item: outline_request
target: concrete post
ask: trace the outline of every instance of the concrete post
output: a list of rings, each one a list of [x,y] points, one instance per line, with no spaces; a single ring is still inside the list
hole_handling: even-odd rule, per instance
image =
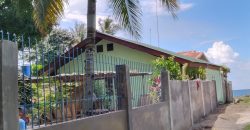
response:
[[[161,73],[161,84],[162,88],[161,86],[162,92],[161,90],[162,94],[162,101],[166,102],[166,103],[168,110],[166,113],[167,115],[167,122],[166,122],[168,127],[167,130],[172,130],[173,122],[172,123],[171,107],[171,95],[170,80],[169,72],[164,70]]]
[[[3,40],[4,41],[0,41],[0,130],[18,130],[18,109],[17,111],[18,105],[18,100],[17,102],[18,94],[18,70],[17,72],[18,58],[17,59],[18,53],[17,46],[15,43]]]
[[[132,98],[130,82],[129,68],[125,65],[117,65],[116,68],[116,81],[118,92],[118,96],[121,96],[121,98],[122,99],[118,100],[118,108],[121,109],[127,109],[127,114],[128,130],[133,130],[132,117]]]
[[[207,115],[206,114],[205,102],[204,95],[204,89],[203,82],[205,81],[200,81],[201,85],[201,88],[202,98],[203,112],[203,116]]]
[[[191,91],[190,80],[186,81],[188,82],[188,87],[189,91],[188,89],[189,93],[189,99],[190,103],[189,101],[190,105],[190,111],[191,119],[192,127],[194,124],[194,119],[193,108],[192,101],[193,103],[192,99],[192,95]]]

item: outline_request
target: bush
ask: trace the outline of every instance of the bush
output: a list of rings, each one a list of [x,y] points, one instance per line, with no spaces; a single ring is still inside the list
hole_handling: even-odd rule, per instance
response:
[[[34,76],[38,76],[37,72],[39,72],[42,68],[43,70],[43,65],[37,64],[32,64],[31,67],[33,77]]]
[[[193,80],[199,78],[203,80],[207,79],[206,78],[206,69],[202,67],[198,67],[200,68],[188,68],[187,71],[187,78],[185,79]]]
[[[179,63],[174,61],[175,56],[174,58],[173,56],[171,57],[166,58],[163,56],[161,57],[160,57],[153,61],[154,72],[153,73],[153,77],[158,77],[160,74],[162,70],[168,70],[170,74],[170,79],[175,80],[179,80],[183,79],[181,77],[181,68]]]

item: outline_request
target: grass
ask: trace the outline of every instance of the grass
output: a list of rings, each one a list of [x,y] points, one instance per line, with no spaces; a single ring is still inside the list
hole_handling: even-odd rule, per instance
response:
[[[239,98],[241,99],[240,102],[240,104],[250,105],[250,96],[247,96]],[[250,124],[248,124],[248,125],[244,127],[244,130],[250,130]]]
[[[250,105],[250,96],[244,96],[246,97],[241,97],[240,100],[240,104],[243,104]],[[249,130],[250,130],[250,126],[249,125]]]
[[[243,129],[246,130],[250,130],[250,124],[248,125]]]

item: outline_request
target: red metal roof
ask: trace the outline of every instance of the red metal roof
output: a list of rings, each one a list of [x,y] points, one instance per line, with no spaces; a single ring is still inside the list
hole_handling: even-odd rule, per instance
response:
[[[179,54],[190,57],[202,60],[208,61],[208,60],[204,53],[202,52],[197,51],[193,50],[191,51],[177,52]]]

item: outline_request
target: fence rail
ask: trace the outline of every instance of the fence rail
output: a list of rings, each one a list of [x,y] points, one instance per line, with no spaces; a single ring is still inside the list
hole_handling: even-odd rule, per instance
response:
[[[143,63],[100,53],[96,53],[94,56],[94,73],[93,78],[94,82],[93,91],[93,96],[90,98],[86,98],[85,93],[86,82],[85,63],[85,55],[84,48],[80,48],[76,47],[70,48],[58,45],[57,47],[52,49],[47,46],[50,46],[31,38],[25,38],[25,36],[18,36],[0,31],[0,39],[11,41],[18,45],[18,94],[19,107],[22,112],[25,113],[22,117],[26,122],[28,127],[34,129],[55,124],[62,122],[73,120],[120,110],[121,101],[123,97],[116,83],[121,77],[117,76],[115,66],[124,64],[128,66],[130,71],[129,72],[132,95],[132,107],[137,107],[151,104],[160,101],[153,99],[159,94],[154,92],[152,78],[152,73],[153,69],[151,64]],[[93,102],[90,108],[86,102],[91,100]]]

